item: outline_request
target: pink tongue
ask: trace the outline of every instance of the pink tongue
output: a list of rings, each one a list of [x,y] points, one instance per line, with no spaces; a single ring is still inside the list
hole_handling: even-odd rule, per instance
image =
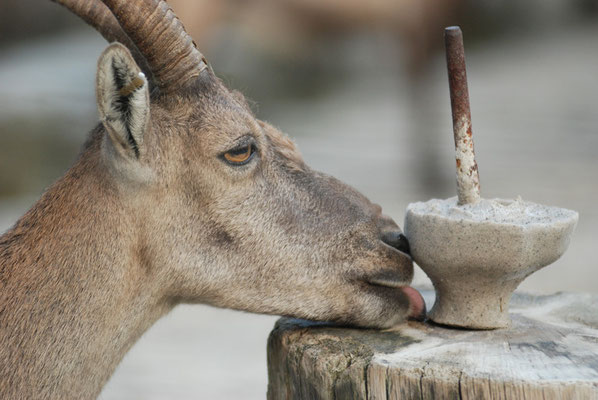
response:
[[[423,298],[421,294],[416,290],[409,286],[405,286],[400,289],[407,295],[410,304],[408,317],[414,319],[421,321],[425,320],[426,312],[426,306]]]

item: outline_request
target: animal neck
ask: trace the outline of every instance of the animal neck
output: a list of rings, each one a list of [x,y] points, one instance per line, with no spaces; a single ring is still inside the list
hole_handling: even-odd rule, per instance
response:
[[[143,263],[141,235],[134,217],[123,206],[116,191],[107,184],[98,165],[98,151],[83,157],[64,177],[47,191],[36,205],[6,233],[0,237],[0,344],[0,392],[3,398],[95,398],[126,352],[144,331],[172,306],[160,298],[151,272]]]

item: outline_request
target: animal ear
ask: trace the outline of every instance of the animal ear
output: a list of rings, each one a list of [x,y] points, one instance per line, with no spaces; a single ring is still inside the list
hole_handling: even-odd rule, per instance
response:
[[[120,153],[125,156],[138,158],[143,151],[143,140],[149,118],[149,93],[147,79],[138,66],[127,48],[121,44],[115,42],[106,48],[99,58],[96,83],[96,90],[98,107],[101,120],[115,149]]]

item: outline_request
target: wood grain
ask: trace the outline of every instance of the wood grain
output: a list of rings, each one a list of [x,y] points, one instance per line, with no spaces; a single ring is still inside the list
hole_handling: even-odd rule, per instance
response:
[[[516,293],[511,302],[512,328],[490,331],[457,330],[428,324],[412,322],[384,331],[338,327],[328,324],[283,318],[278,321],[268,340],[268,399],[532,399],[598,399],[598,295],[561,293],[550,296],[532,296]],[[422,291],[428,305],[433,304],[433,291]]]

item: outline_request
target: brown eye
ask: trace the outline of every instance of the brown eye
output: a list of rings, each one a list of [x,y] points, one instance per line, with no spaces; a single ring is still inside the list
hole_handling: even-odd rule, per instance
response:
[[[236,165],[241,165],[247,163],[251,158],[255,151],[255,146],[252,144],[248,144],[248,145],[226,152],[223,156],[225,160],[231,164]]]

